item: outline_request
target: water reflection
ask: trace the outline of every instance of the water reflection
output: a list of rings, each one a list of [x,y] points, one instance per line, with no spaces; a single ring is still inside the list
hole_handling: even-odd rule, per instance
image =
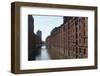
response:
[[[48,51],[45,45],[41,47],[40,54],[37,55],[39,56],[36,56],[36,60],[49,60],[50,58]]]
[[[40,46],[42,47],[36,47],[38,48],[34,47],[29,53],[30,57],[29,55],[29,61],[34,60],[49,60],[50,58],[48,51],[45,45]]]
[[[31,50],[30,48],[28,54],[30,55],[28,57],[30,58],[27,60],[31,61],[32,60],[36,60],[36,56],[40,55],[41,51],[39,50],[41,50],[41,46],[37,46],[33,47]]]

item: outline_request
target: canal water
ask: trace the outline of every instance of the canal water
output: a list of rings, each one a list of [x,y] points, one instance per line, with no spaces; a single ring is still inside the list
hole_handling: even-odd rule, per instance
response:
[[[37,57],[36,55],[36,60],[50,60],[50,56],[46,47],[47,46],[42,46],[40,52],[40,53]]]

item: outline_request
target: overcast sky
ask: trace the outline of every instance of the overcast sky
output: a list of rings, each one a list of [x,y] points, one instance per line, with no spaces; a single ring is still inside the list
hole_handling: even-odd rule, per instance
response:
[[[46,38],[49,34],[50,35],[51,30],[56,27],[60,26],[63,22],[63,17],[61,16],[34,16],[33,14],[34,20],[34,31],[35,33],[39,30],[43,31],[42,32],[42,39],[44,42]]]

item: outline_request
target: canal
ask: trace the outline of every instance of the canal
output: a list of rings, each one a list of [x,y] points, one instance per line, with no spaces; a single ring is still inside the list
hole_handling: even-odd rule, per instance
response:
[[[45,45],[41,47],[40,53],[37,57],[36,55],[36,60],[50,60],[50,56],[47,49]]]

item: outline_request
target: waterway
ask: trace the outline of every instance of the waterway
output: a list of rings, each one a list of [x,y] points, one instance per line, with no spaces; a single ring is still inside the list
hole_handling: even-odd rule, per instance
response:
[[[37,57],[36,55],[36,60],[50,60],[50,56],[47,49],[45,45],[41,47],[40,53]]]

